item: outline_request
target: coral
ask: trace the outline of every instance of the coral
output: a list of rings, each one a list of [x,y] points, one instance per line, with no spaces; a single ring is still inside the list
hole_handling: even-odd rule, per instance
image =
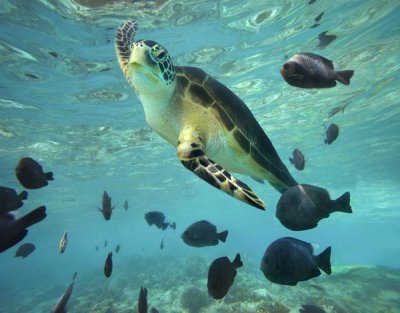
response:
[[[205,292],[198,288],[193,286],[190,286],[184,290],[181,296],[181,304],[182,308],[186,309],[189,313],[197,313],[203,308],[211,304],[212,303],[211,299]]]

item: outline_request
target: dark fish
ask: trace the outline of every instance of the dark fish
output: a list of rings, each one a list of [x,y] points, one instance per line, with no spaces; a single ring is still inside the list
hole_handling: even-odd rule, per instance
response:
[[[331,200],[330,196],[327,190],[319,187],[305,184],[300,184],[289,188],[286,192],[284,192],[277,203],[276,216],[284,226],[291,230],[297,231],[315,228],[320,220],[329,217],[330,213],[337,212],[352,213],[350,202],[350,193],[346,192],[336,200]]]
[[[150,211],[146,213],[145,214],[145,219],[150,226],[154,224],[156,227],[162,230],[164,230],[168,228],[168,226],[169,226],[174,229],[176,228],[176,224],[174,223],[170,224],[170,223],[165,222],[165,217],[164,213],[157,211]]]
[[[24,75],[28,78],[38,80],[36,79],[40,79],[40,77],[34,74],[28,73],[24,73]]]
[[[104,247],[107,247],[107,240],[105,238]]]
[[[8,213],[9,214],[0,215],[0,252],[4,251],[20,242],[27,234],[28,232],[27,228],[43,220],[46,216],[46,206],[41,206],[20,218],[16,219],[12,214]]]
[[[171,226],[169,227],[175,230],[176,228],[176,223],[174,222],[172,224],[171,222],[169,226]]]
[[[208,279],[207,283],[208,293],[215,299],[222,299],[226,295],[233,283],[235,277],[237,273],[236,269],[244,265],[243,264],[240,258],[240,254],[238,253],[232,263],[227,257],[222,257],[217,259],[213,261],[209,269],[208,274]]]
[[[292,154],[293,158],[289,158],[289,160],[293,165],[294,163],[295,168],[299,170],[303,170],[305,166],[305,159],[303,153],[297,148],[295,148],[292,152]]]
[[[128,210],[128,206],[129,208],[128,203],[128,202],[129,201],[125,200],[124,205],[124,209],[127,210]]]
[[[16,190],[11,188],[0,186],[0,214],[4,214],[18,209],[23,206],[23,204],[22,200],[26,200],[29,194],[25,191],[23,191],[19,194],[17,194]]]
[[[308,4],[310,5],[314,3],[316,0],[309,0]]]
[[[327,46],[332,42],[335,40],[336,40],[337,36],[335,35],[326,35],[327,31],[323,31],[325,32],[320,33],[318,37],[319,41],[318,48],[323,48]]]
[[[104,274],[107,278],[111,276],[113,267],[112,256],[112,252],[109,252],[109,253],[106,259],[104,267]]]
[[[52,311],[52,313],[65,313],[66,311],[66,306],[72,293],[74,285],[74,282],[77,275],[77,272],[75,272],[73,278],[72,282],[64,293],[58,301],[56,305]]]
[[[120,246],[119,243],[116,247],[116,252],[117,254],[120,250]]]
[[[26,243],[22,245],[21,245],[16,252],[14,257],[20,257],[24,258],[31,254],[35,249],[35,245],[31,243]]]
[[[260,268],[266,278],[270,281],[278,284],[294,286],[299,282],[308,280],[321,275],[321,268],[326,274],[331,274],[330,254],[331,256],[331,247],[329,247],[323,251],[320,255],[314,256],[313,253],[313,248],[311,244],[291,237],[286,237],[274,241],[267,249],[262,259]]]
[[[164,241],[163,238],[160,244],[160,249],[162,250],[164,247]]]
[[[101,211],[106,221],[110,220],[112,212],[112,210],[115,208],[111,206],[111,196],[110,198],[106,191],[103,192],[102,203],[102,209],[99,208],[99,211]]]
[[[228,234],[228,230],[218,233],[217,234],[217,229],[215,225],[205,220],[200,221],[196,222],[189,226],[183,233],[181,237],[186,244],[193,247],[216,246],[220,241],[225,242]]]
[[[68,242],[68,238],[67,231],[65,231],[59,242],[59,249],[60,253],[64,253],[64,252],[66,249]]]
[[[56,58],[58,58],[58,54],[57,53],[53,51],[49,51],[48,54],[53,57]]]
[[[301,313],[326,313],[323,309],[317,306],[313,305],[302,305],[302,309],[301,307],[299,311]]]
[[[99,251],[99,246],[96,245],[95,247],[96,251]]]
[[[324,12],[320,13],[314,20],[315,22],[319,22],[324,14]]]
[[[138,313],[147,313],[148,308],[147,295],[148,292],[146,288],[145,287],[141,287],[138,299]]]
[[[303,88],[328,88],[336,86],[336,81],[338,81],[345,85],[350,85],[350,78],[354,75],[354,70],[335,71],[332,61],[318,55],[310,53],[297,53],[285,63],[281,69],[281,74],[287,83],[293,86]]]
[[[150,313],[159,313],[159,311],[155,308],[153,307],[150,309]]]
[[[23,187],[30,189],[37,189],[48,185],[48,180],[54,180],[52,172],[44,172],[42,166],[37,162],[31,158],[27,157],[23,157],[18,163],[16,167],[16,176]]]
[[[334,141],[336,140],[339,134],[339,126],[333,123],[328,126],[328,127],[325,134],[325,138],[324,143],[329,145]]]

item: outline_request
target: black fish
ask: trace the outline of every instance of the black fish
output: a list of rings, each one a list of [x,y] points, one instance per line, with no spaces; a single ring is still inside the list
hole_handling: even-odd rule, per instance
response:
[[[319,22],[324,14],[324,12],[320,13],[314,20],[315,22]]]
[[[14,257],[20,257],[24,258],[31,254],[35,249],[35,245],[31,243],[26,243],[22,245],[21,245],[16,252]]]
[[[227,257],[222,257],[217,259],[213,261],[209,269],[208,274],[208,279],[207,283],[208,293],[215,299],[222,299],[226,295],[233,283],[235,277],[237,273],[236,269],[244,265],[243,264],[240,258],[240,254],[238,253],[232,263]]]
[[[120,246],[119,243],[116,247],[116,252],[117,254],[120,250]]]
[[[145,287],[141,287],[138,299],[138,313],[147,313],[148,308],[147,295],[148,292],[146,288]]]
[[[99,208],[99,211],[101,211],[106,221],[110,220],[112,212],[112,210],[115,208],[111,206],[111,196],[110,198],[106,191],[103,192],[102,203],[102,209]]]
[[[171,222],[169,226],[171,226],[169,227],[175,230],[176,228],[176,223],[174,222],[172,224]]]
[[[160,244],[160,249],[163,250],[164,246],[164,241],[163,238]]]
[[[58,301],[56,305],[52,311],[50,312],[55,313],[65,313],[66,311],[66,306],[72,293],[75,279],[77,275],[77,271],[76,273],[75,271],[72,282],[64,293]]]
[[[336,140],[339,134],[339,126],[333,123],[328,126],[328,127],[325,134],[325,138],[324,143],[329,145],[334,141]]]
[[[150,313],[159,313],[159,311],[155,308],[153,307],[150,309]]]
[[[308,4],[310,5],[314,3],[316,0],[309,0]]]
[[[302,305],[302,309],[301,307],[299,311],[301,313],[326,313],[323,309],[317,306],[313,305]]]
[[[145,219],[150,226],[154,224],[156,227],[162,230],[164,230],[168,228],[168,226],[169,226],[174,229],[176,228],[176,227],[175,223],[170,224],[170,223],[165,222],[165,217],[164,213],[157,211],[150,211],[146,213],[145,214]]]
[[[124,205],[124,209],[127,210],[128,210],[128,206],[129,208],[128,203],[128,202],[129,201],[125,200]]]
[[[305,159],[303,153],[297,148],[295,148],[292,152],[292,154],[293,158],[289,158],[289,160],[293,165],[294,163],[295,168],[299,170],[303,170],[305,166]]]
[[[281,74],[287,83],[293,86],[303,88],[328,88],[336,86],[336,81],[338,81],[345,85],[350,85],[350,78],[354,75],[354,70],[335,71],[332,61],[318,55],[310,53],[297,53],[285,63],[281,69]]]
[[[17,178],[23,187],[30,189],[37,189],[48,185],[48,180],[54,180],[52,172],[44,172],[42,166],[37,162],[31,158],[27,157],[23,157],[18,163],[15,170]]]
[[[267,249],[262,259],[260,268],[266,278],[270,281],[278,284],[294,286],[299,282],[308,280],[321,275],[320,268],[326,273],[330,275],[331,271],[330,257],[331,253],[331,247],[329,247],[323,251],[320,255],[316,256],[313,255],[313,248],[311,244],[291,237],[286,237],[274,241]]]
[[[107,247],[107,240],[105,238],[104,247]]]
[[[23,204],[22,200],[26,200],[29,194],[25,191],[23,191],[19,194],[17,194],[16,190],[11,188],[0,186],[0,214],[4,214],[18,209],[23,206]]]
[[[277,203],[276,216],[282,224],[289,229],[296,231],[315,228],[320,220],[329,217],[330,213],[337,212],[352,213],[350,202],[350,193],[346,192],[336,200],[331,200],[330,196],[327,190],[319,187],[305,184],[300,184],[289,188],[286,192],[284,192]]]
[[[20,218],[16,219],[12,214],[8,213],[9,214],[0,215],[0,253],[11,247],[15,245],[19,242],[26,236],[28,232],[27,228],[43,220],[46,216],[46,206],[41,206]]]
[[[106,259],[104,267],[104,274],[107,278],[111,276],[113,268],[112,256],[112,252],[109,252],[109,253]]]
[[[320,33],[318,37],[319,41],[318,48],[323,48],[327,46],[332,42],[335,40],[336,40],[337,36],[335,35],[326,35],[327,31],[323,31],[325,32]]]
[[[183,233],[181,237],[186,244],[190,246],[195,247],[213,246],[217,245],[219,241],[225,242],[228,234],[228,230],[218,233],[217,234],[217,229],[215,225],[205,220],[200,221],[196,222],[189,226]]]

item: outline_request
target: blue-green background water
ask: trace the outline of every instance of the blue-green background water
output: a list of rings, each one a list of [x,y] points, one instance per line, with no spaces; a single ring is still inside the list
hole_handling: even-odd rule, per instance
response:
[[[2,1],[0,11],[0,184],[22,190],[14,175],[14,168],[20,157],[29,156],[39,160],[46,169],[54,172],[55,180],[43,189],[29,191],[29,198],[16,215],[21,215],[44,203],[47,207],[47,219],[31,228],[25,241],[36,244],[35,252],[25,259],[13,258],[18,245],[0,254],[0,312],[48,312],[68,285],[74,272],[78,271],[78,278],[68,312],[88,312],[100,296],[95,290],[105,286],[115,294],[122,293],[121,287],[112,285],[119,276],[130,281],[130,276],[147,270],[160,277],[177,275],[181,260],[203,258],[208,265],[216,257],[241,253],[246,268],[269,287],[258,267],[266,247],[279,237],[291,236],[319,245],[318,252],[331,245],[333,267],[364,265],[400,268],[400,216],[398,194],[400,183],[400,108],[399,101],[400,71],[400,5],[398,1],[317,1],[310,5],[305,1],[159,1],[133,4],[121,1],[100,8],[86,8],[71,0],[59,1],[44,0],[20,1]],[[115,30],[122,22],[133,17],[139,21],[140,29],[137,38],[152,39],[167,47],[175,64],[201,67],[229,87],[245,101],[270,138],[279,154],[297,181],[327,188],[334,199],[350,190],[353,215],[336,213],[321,222],[316,229],[295,233],[283,227],[275,217],[275,207],[280,195],[269,185],[262,185],[247,177],[241,177],[267,204],[267,210],[263,212],[238,201],[209,186],[184,168],[176,157],[176,150],[146,126],[142,105],[122,75],[115,56],[114,45]],[[334,61],[337,69],[353,69],[355,73],[350,85],[321,90],[303,90],[286,85],[278,71],[288,56],[301,51],[314,52]],[[186,246],[179,236],[188,225],[200,219],[208,219],[220,230],[229,229],[228,241],[215,247],[197,249]],[[146,224],[143,215],[150,210],[162,210],[169,220],[177,222],[177,230],[161,231]],[[116,207],[110,221],[106,222],[98,210],[104,189],[110,194]],[[287,160],[296,146],[306,155],[306,169],[299,173]],[[114,253],[114,273],[109,281],[102,274],[106,254],[121,244],[120,254]],[[328,147],[323,144],[325,128],[331,122],[338,124],[341,130],[338,140]],[[324,31],[336,35],[337,39],[323,49],[318,48],[318,34]],[[58,253],[58,241],[66,229],[70,237],[65,254]],[[129,295],[122,299],[132,308],[138,293],[136,289],[125,291]],[[328,118],[330,110],[347,103],[345,111]],[[169,305],[166,299],[162,312],[185,312]],[[145,274],[134,278],[138,286],[149,283]],[[313,28],[314,18],[323,12],[320,26]],[[177,280],[166,292],[184,283]],[[129,210],[123,210],[124,200],[129,201]],[[78,297],[82,306],[87,309],[76,309]],[[160,240],[164,238],[165,248],[160,250]],[[106,238],[109,246],[102,247]]]

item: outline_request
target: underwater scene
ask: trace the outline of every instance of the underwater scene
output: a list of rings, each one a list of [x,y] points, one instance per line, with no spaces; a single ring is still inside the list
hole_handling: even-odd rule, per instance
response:
[[[2,0],[0,10],[0,313],[148,313],[400,313],[400,136],[400,2],[395,0],[252,0],[248,1],[228,0]]]

